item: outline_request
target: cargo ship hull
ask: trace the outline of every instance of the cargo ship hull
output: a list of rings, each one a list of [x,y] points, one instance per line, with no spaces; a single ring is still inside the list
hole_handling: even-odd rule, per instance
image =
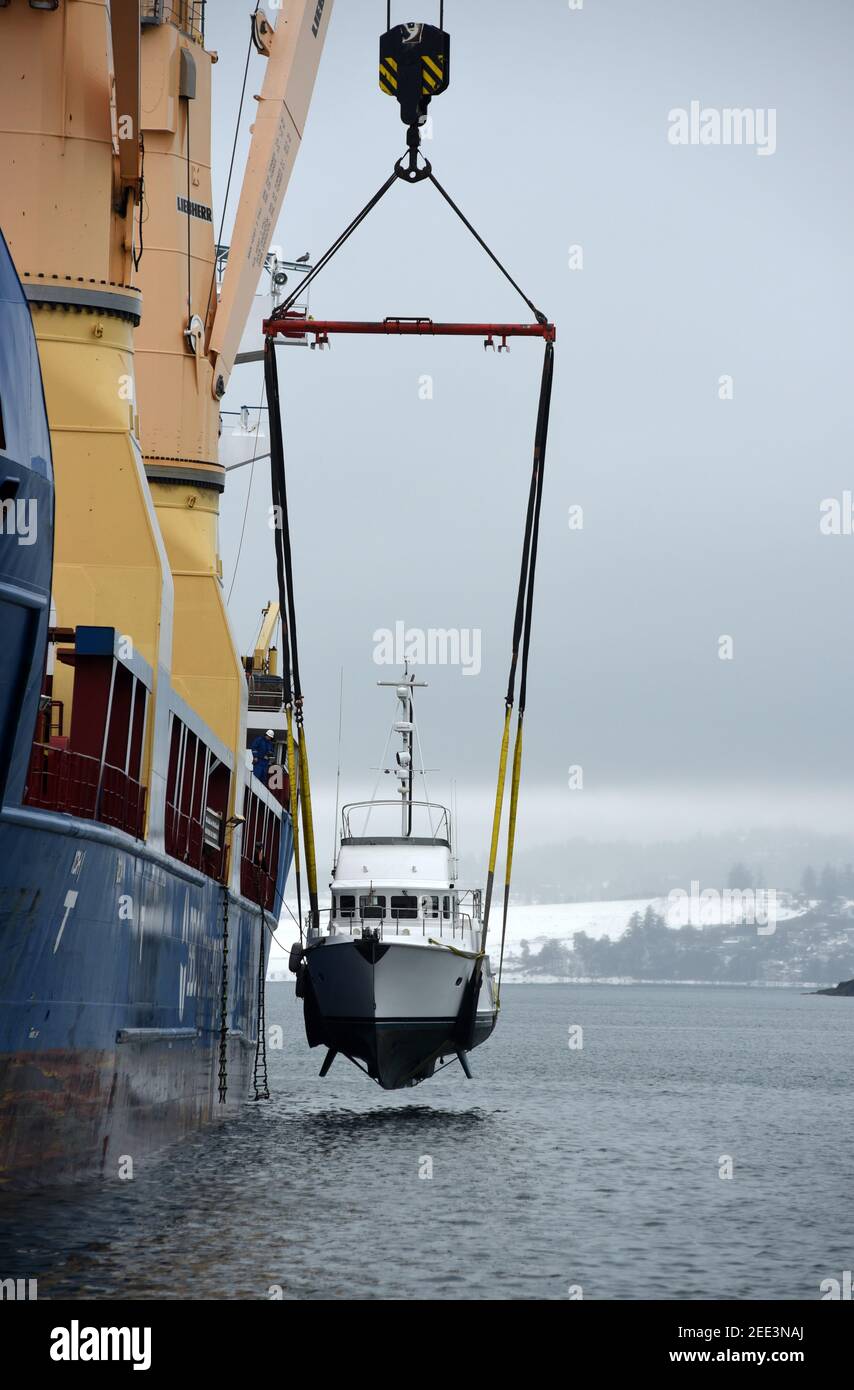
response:
[[[0,816],[4,868],[0,902],[0,1182],[36,1182],[98,1174],[116,1176],[164,1144],[232,1110],[251,1097],[258,1019],[260,951],[267,958],[270,936],[257,905],[199,873],[109,827],[46,812],[5,807]],[[224,1102],[220,1097],[224,945],[227,941],[227,997]],[[283,819],[280,883],[284,882],[292,852],[289,820]]]

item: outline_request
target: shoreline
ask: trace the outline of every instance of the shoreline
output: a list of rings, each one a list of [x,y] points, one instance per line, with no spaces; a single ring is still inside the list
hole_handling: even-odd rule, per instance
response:
[[[508,985],[563,985],[640,987],[647,986],[662,987],[666,986],[716,988],[793,990],[813,996],[823,991],[835,990],[835,986],[823,985],[819,982],[759,981],[727,981],[658,979],[652,980],[621,977],[558,977],[554,976],[530,977],[510,976],[505,974],[502,979],[502,987]],[[267,984],[286,984],[295,985],[295,978],[286,976],[267,978]]]

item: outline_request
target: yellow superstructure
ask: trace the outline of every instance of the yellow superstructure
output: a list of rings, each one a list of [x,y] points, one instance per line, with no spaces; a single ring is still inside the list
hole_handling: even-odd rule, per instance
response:
[[[154,672],[153,705],[158,706],[158,681],[171,665],[172,580],[150,498],[137,439],[137,402],[133,333],[142,311],[140,291],[131,284],[135,189],[121,174],[113,28],[108,0],[66,0],[57,11],[42,12],[19,2],[0,11],[0,39],[7,78],[0,88],[0,220],[31,305],[40,354],[53,447],[57,516],[54,575],[55,618],[60,629],[86,624],[116,628],[144,658]],[[57,664],[53,690],[70,715],[73,668]],[[151,787],[154,740],[159,727],[156,717],[148,721],[141,779]],[[151,828],[156,838],[162,834],[163,807],[155,794],[148,801]]]
[[[147,310],[137,332],[137,376],[140,404],[141,444],[151,491],[174,579],[175,595],[172,683],[225,745],[240,750],[247,698],[245,674],[230,629],[223,599],[218,541],[219,499],[225,476],[218,460],[219,404],[212,391],[212,369],[205,351],[206,327],[217,307],[210,148],[212,55],[206,52],[191,19],[179,10],[175,22],[144,28],[142,39],[141,121],[144,152],[143,254],[138,278]]]
[[[299,147],[333,0],[293,0],[275,27],[260,9],[247,18],[266,69],[222,296],[218,296],[210,145],[213,54],[204,49],[204,6],[194,0],[58,0],[54,9],[35,8],[26,0],[0,2],[0,51],[5,79],[0,89],[0,221],[33,311],[53,444],[57,517],[54,574],[55,628],[67,649],[52,671],[52,694],[68,726],[72,722],[76,666],[68,645],[79,628],[110,629],[147,693],[139,781],[145,789],[146,838],[161,849],[187,816],[204,831],[204,809],[218,769],[229,769],[227,804],[215,806],[220,823],[240,820],[245,788],[246,675],[231,632],[223,598],[217,524],[225,473],[218,460],[221,400]],[[186,747],[202,748],[203,791],[184,808]],[[227,837],[222,877],[234,881],[240,831]]]
[[[64,521],[55,534],[54,593],[58,626],[105,625],[127,635],[151,667],[169,663],[168,647],[162,651],[161,614],[171,608],[171,580],[147,494],[142,461],[133,426],[134,406],[131,396],[134,377],[133,331],[131,323],[109,312],[87,311],[33,304],[32,308],[40,355],[52,436],[57,512]],[[70,711],[72,667],[57,666],[54,689]]]

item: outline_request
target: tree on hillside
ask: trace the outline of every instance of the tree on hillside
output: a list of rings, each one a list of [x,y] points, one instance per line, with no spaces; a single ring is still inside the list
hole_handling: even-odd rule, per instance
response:
[[[818,879],[815,871],[812,866],[807,866],[803,872],[801,880],[801,890],[804,896],[809,900],[813,901],[817,899],[819,895]]]
[[[823,902],[833,902],[839,895],[839,880],[837,872],[834,866],[827,863],[822,870],[819,882],[819,896]]]
[[[562,977],[570,975],[570,956],[568,951],[558,940],[547,940],[534,959],[538,973]]]
[[[733,865],[729,873],[727,887],[731,890],[751,890],[754,886],[753,876],[747,866],[743,862],[739,862]]]

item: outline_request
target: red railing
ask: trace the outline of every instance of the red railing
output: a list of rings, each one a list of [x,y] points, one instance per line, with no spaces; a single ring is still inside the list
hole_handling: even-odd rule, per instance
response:
[[[242,839],[243,849],[241,860],[241,891],[244,896],[271,911],[275,910],[277,873],[281,849],[282,815],[265,803],[253,788],[262,785],[253,777],[244,792],[244,823]],[[280,806],[287,805],[287,793],[278,790],[271,792]]]
[[[98,760],[69,749],[36,743],[32,751],[24,799],[26,804],[42,809],[67,813],[81,818],[97,820],[116,827],[138,838],[143,838],[145,813],[145,788],[118,768],[108,765],[101,766]]]
[[[241,860],[241,893],[249,900],[263,905],[265,909],[272,910],[275,902],[275,890],[276,884],[275,877],[254,863],[251,859],[244,856]]]
[[[180,811],[171,803],[167,803],[165,817],[165,847],[168,854],[216,879],[222,879],[224,856],[224,847],[213,848],[205,842],[204,830],[200,821]]]

